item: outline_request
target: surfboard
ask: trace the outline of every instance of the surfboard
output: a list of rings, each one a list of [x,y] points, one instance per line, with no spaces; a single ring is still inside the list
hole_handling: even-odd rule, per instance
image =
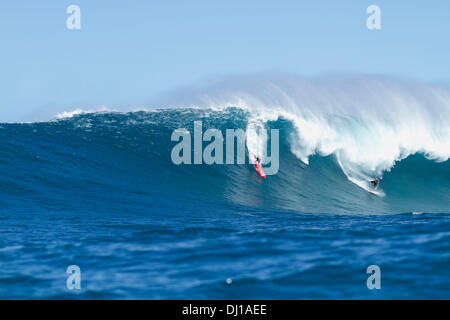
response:
[[[261,177],[266,178],[266,176],[259,163],[254,163],[255,168],[258,173]]]

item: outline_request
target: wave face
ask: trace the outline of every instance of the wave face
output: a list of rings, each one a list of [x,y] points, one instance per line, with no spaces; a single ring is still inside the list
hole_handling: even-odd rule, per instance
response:
[[[157,205],[162,199],[179,203],[213,203],[218,206],[239,205],[256,208],[293,210],[298,212],[341,213],[398,213],[413,212],[450,213],[450,200],[449,123],[448,114],[433,107],[428,114],[418,102],[407,105],[398,98],[391,98],[404,108],[399,111],[383,106],[384,114],[374,108],[359,109],[353,104],[338,115],[333,115],[330,105],[323,103],[320,111],[311,108],[296,112],[277,109],[269,115],[266,108],[255,112],[255,106],[206,109],[191,108],[125,113],[110,112],[90,113],[77,113],[70,117],[48,122],[24,124],[2,124],[0,131],[1,193],[0,202],[5,209],[21,211],[43,209],[96,212],[122,210],[139,210]],[[251,132],[257,127],[280,129],[279,172],[262,181],[251,164],[217,165],[174,165],[171,160],[171,150],[178,143],[170,141],[174,129],[184,128],[192,133],[195,120],[203,123],[203,132],[209,128],[220,129],[225,136],[225,129],[242,129],[247,131],[247,149],[254,145]],[[383,177],[378,194],[367,192],[365,183],[375,175]],[[343,93],[338,91],[336,103],[347,105]],[[445,91],[440,93],[444,102]]]

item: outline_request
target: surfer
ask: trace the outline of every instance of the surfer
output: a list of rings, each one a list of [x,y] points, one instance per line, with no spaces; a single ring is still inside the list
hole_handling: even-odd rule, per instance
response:
[[[256,170],[261,177],[266,178],[266,176],[262,168],[261,167],[261,159],[258,157],[256,157],[254,164]]]
[[[379,186],[379,180],[376,176],[375,179],[370,181],[370,184],[371,182],[376,190]]]

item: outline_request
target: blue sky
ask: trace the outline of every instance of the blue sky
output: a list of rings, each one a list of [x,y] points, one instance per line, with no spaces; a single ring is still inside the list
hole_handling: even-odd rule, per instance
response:
[[[362,0],[322,1],[266,1],[262,0],[186,1],[20,0],[3,2],[0,11],[1,66],[0,75],[1,98],[0,121],[31,121],[48,119],[62,111],[78,108],[89,109],[101,105],[124,110],[139,107],[151,107],[165,92],[187,85],[198,85],[227,75],[272,72],[286,72],[307,76],[326,74],[382,74],[406,77],[428,82],[449,83],[450,21],[450,1],[366,1]],[[376,3],[381,9],[382,30],[367,30],[366,25],[366,7]],[[66,25],[66,9],[71,3],[81,7],[81,30],[67,30]]]

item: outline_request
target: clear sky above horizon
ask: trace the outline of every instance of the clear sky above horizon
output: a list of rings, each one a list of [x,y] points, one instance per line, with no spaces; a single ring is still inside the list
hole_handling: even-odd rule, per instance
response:
[[[1,95],[0,122],[45,120],[63,111],[79,108],[88,109],[103,105],[117,109],[128,109],[152,106],[157,97],[170,90],[187,85],[197,85],[222,76],[268,72],[286,72],[307,76],[326,74],[379,74],[406,77],[428,82],[450,83],[449,39],[450,27],[450,2],[442,0],[429,2],[344,0],[340,1],[265,1],[261,0],[185,1],[22,0],[3,2],[0,7],[1,66],[0,77]],[[68,15],[65,10],[71,3],[81,7],[81,30],[70,30],[65,26]],[[381,8],[381,30],[368,30],[366,8],[374,3]]]

